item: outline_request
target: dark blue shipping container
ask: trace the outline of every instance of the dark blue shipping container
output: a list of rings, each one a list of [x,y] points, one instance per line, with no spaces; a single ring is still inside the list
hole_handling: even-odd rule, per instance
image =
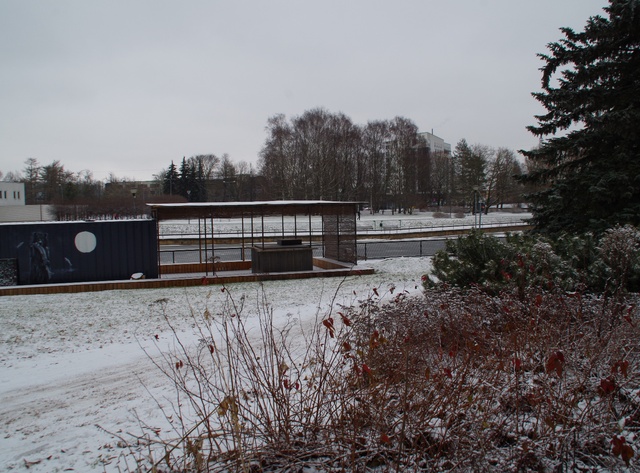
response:
[[[157,252],[158,246],[155,220],[117,220],[113,221],[70,222],[48,222],[9,224],[0,224],[0,259],[16,260],[17,264],[17,281],[19,285],[73,282],[85,282],[130,279],[135,273],[142,273],[147,278],[158,278]]]

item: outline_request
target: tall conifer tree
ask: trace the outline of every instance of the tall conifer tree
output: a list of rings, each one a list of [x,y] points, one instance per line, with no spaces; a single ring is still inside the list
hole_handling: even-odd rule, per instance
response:
[[[522,153],[535,163],[535,169],[524,176],[524,180],[544,187],[532,196],[534,223],[539,230],[547,233],[595,231],[600,232],[609,227],[623,223],[640,224],[640,0],[609,0],[609,5],[603,9],[609,17],[596,16],[589,19],[583,32],[575,32],[569,28],[561,28],[564,38],[548,45],[549,55],[538,55],[546,62],[542,69],[542,92],[533,94],[548,112],[536,117],[538,124],[527,128],[542,140],[539,147]]]
[[[163,193],[171,195],[178,194],[178,187],[177,189],[179,174],[176,166],[173,161],[169,167],[163,177]]]

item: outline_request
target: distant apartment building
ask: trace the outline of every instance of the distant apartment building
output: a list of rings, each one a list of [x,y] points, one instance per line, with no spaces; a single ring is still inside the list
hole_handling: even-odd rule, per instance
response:
[[[447,143],[441,138],[429,132],[423,132],[418,134],[421,138],[425,140],[427,147],[431,153],[440,153],[451,154],[451,144]]]
[[[25,187],[24,183],[0,181],[0,206],[25,206]]]

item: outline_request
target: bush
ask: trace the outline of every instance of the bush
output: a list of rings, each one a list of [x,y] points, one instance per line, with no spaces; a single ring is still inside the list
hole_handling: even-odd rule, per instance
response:
[[[604,286],[603,290],[615,292],[626,289],[636,292],[640,291],[640,230],[628,225],[623,227],[616,227],[607,231],[597,247],[598,258],[594,271]]]
[[[513,257],[513,249],[508,245],[493,237],[488,237],[478,230],[472,230],[468,236],[454,240],[447,240],[445,250],[437,252],[433,259],[433,267],[432,274],[427,276],[425,283],[428,287],[439,282],[445,282],[461,287],[467,287],[477,284],[482,285],[489,289],[503,282],[506,276],[503,266],[508,259]]]
[[[411,471],[422,468],[432,471],[547,471],[614,469],[630,462],[637,448],[640,425],[640,403],[637,396],[640,374],[630,368],[639,362],[637,298],[624,305],[627,319],[614,317],[617,308],[604,297],[554,293],[531,289],[522,296],[513,288],[505,290],[497,297],[478,289],[461,290],[437,288],[427,290],[425,300],[398,300],[376,313],[358,345],[370,372],[365,399],[370,407],[365,413],[379,430],[370,435],[379,435],[390,465]]]
[[[151,430],[131,442],[132,451],[147,450],[136,459],[141,470],[166,471],[382,471],[590,471],[634,466],[633,454],[638,450],[640,425],[639,319],[636,299],[627,302],[623,318],[614,318],[607,297],[554,293],[528,287],[523,296],[511,287],[494,296],[475,288],[464,290],[440,287],[428,290],[425,298],[409,297],[392,289],[383,294],[376,289],[360,305],[318,315],[315,325],[304,328],[288,323],[278,328],[265,300],[255,334],[242,311],[242,304],[231,301],[218,313],[193,314],[200,342],[189,343],[178,340],[176,352],[162,356],[156,364],[175,384],[178,396],[174,412],[167,412],[177,435],[168,439]]]
[[[640,289],[640,232],[632,226],[610,228],[598,241],[591,233],[580,236],[561,235],[554,240],[534,235],[509,235],[503,240],[474,231],[468,236],[448,241],[445,249],[434,256],[432,273],[424,277],[426,288],[442,283],[463,287],[478,286],[493,294],[508,287],[517,287],[522,295],[525,288],[536,287],[551,291],[572,291],[614,294],[620,294],[627,291],[635,292]]]

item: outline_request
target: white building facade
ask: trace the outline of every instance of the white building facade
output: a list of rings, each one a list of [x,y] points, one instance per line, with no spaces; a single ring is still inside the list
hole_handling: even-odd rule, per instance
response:
[[[25,187],[24,183],[0,181],[0,206],[25,206]]]
[[[0,181],[0,222],[18,222],[51,221],[56,219],[53,210],[53,206],[47,205],[26,205],[25,192],[25,187],[24,183],[20,183]]]

